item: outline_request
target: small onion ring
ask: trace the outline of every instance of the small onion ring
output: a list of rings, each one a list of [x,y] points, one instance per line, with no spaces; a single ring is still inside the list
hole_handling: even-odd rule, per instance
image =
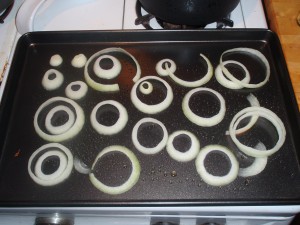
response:
[[[90,116],[90,119],[92,127],[100,134],[107,135],[111,135],[115,134],[119,132],[126,126],[128,119],[128,114],[126,109],[123,105],[116,101],[112,100],[107,100],[99,103],[94,107]],[[111,105],[117,108],[117,109],[119,113],[119,117],[115,124],[108,126],[101,124],[97,121],[97,112],[100,107],[104,106],[105,105]]]
[[[45,89],[49,91],[57,89],[63,84],[64,78],[63,74],[57,70],[53,69],[49,69],[44,75],[42,81],[42,85]],[[56,77],[54,79],[50,79],[50,75],[53,75],[51,74],[55,74]]]
[[[237,83],[227,79],[224,75],[222,71],[221,65],[218,65],[215,71],[216,80],[223,86],[230,89],[240,89],[244,87]],[[223,61],[224,66],[228,64],[235,64],[239,66],[244,70],[245,74],[245,76],[241,81],[245,83],[249,83],[250,81],[250,74],[248,70],[244,65],[239,62],[233,60],[229,60],[227,61]]]
[[[208,145],[201,149],[200,152],[197,157],[195,163],[197,172],[206,183],[213,186],[223,186],[228,184],[235,180],[238,175],[239,168],[239,164],[236,158],[232,152],[230,150],[223,146],[219,145]],[[226,154],[230,161],[231,165],[231,167],[229,171],[226,175],[222,176],[215,176],[207,172],[206,167],[205,169],[204,163],[206,156],[213,151],[219,151],[225,154]]]
[[[199,141],[196,136],[192,133],[188,131],[182,130],[178,131],[176,131],[169,136],[168,141],[166,147],[166,149],[171,158],[179,162],[187,162],[193,160],[198,154],[200,149],[200,145]],[[189,149],[185,152],[182,152],[176,149],[173,144],[174,139],[181,134],[187,135],[191,140],[191,145]]]
[[[156,65],[156,72],[161,76],[169,76],[170,71],[172,73],[174,73],[176,70],[176,65],[174,61],[170,59],[166,59],[168,58],[164,59],[163,59],[159,61]],[[167,68],[163,68],[163,64],[168,64],[169,62],[171,66]]]
[[[97,155],[97,156],[92,166],[92,170],[93,170],[98,160],[106,154],[112,152],[119,152],[127,156],[131,163],[132,169],[131,173],[127,181],[121,185],[116,187],[110,186],[104,184],[96,178],[93,172],[90,173],[89,176],[90,180],[95,187],[99,190],[105,193],[113,195],[121,194],[130,190],[137,182],[139,178],[141,169],[140,164],[137,158],[132,151],[123,146],[110,146],[105,148]]]
[[[57,66],[61,65],[63,61],[62,57],[58,54],[53,55],[50,59],[50,62],[49,62],[51,66],[57,67]]]
[[[62,105],[58,105],[50,110],[47,115],[45,121],[45,127],[49,132],[49,133],[57,135],[60,134],[67,132],[73,125],[75,121],[75,116],[72,110],[66,106]],[[68,120],[64,124],[57,126],[52,125],[52,119],[55,113],[60,112],[58,111],[63,111],[68,114]]]
[[[243,177],[255,176],[256,175],[262,172],[265,168],[267,164],[268,158],[269,157],[258,157],[254,159],[253,163],[249,166],[245,168],[240,168],[239,171],[238,176]],[[261,142],[259,142],[255,147],[255,149],[260,150],[266,150],[266,146]]]
[[[51,142],[60,142],[71,138],[78,134],[81,130],[84,124],[85,119],[83,110],[82,109],[76,102],[67,98],[61,97],[54,97],[44,102],[38,109],[35,114],[34,119],[34,127],[38,135],[45,140]],[[66,102],[74,107],[76,117],[75,121],[73,125],[69,130],[64,133],[56,135],[52,134],[48,134],[43,131],[39,126],[38,121],[38,117],[40,113],[44,108],[53,103],[57,101],[61,101]]]
[[[153,86],[150,82],[146,81],[142,82],[139,86],[139,88],[140,92],[146,95],[151,94],[153,90]],[[148,85],[147,86],[147,88],[144,87],[144,84]]]
[[[160,112],[164,110],[169,107],[172,102],[173,98],[173,92],[171,87],[167,82],[160,78],[155,76],[147,76],[142,78],[137,82],[135,83],[131,91],[131,98],[132,102],[137,109],[144,113],[151,114],[155,114]],[[165,99],[161,102],[157,104],[153,105],[149,105],[144,103],[137,97],[137,93],[136,92],[139,85],[146,80],[150,80],[149,79],[157,80],[161,82],[166,87],[167,91],[167,95]]]
[[[91,171],[91,169],[83,162],[77,157],[75,155],[74,160],[74,167],[76,171],[82,174],[89,174]]]
[[[137,70],[135,75],[133,79],[133,82],[137,82],[140,78],[141,74],[141,70],[140,66],[135,58],[135,57],[125,50],[121,48],[117,48],[113,47],[111,48],[107,48],[97,52],[90,57],[85,65],[84,72],[84,76],[87,83],[90,86],[94,89],[98,91],[103,91],[108,92],[115,91],[119,91],[119,85],[117,84],[102,84],[93,80],[90,76],[88,72],[88,67],[92,60],[93,60],[101,55],[106,54],[112,52],[120,52],[125,54],[129,56],[134,62]]]
[[[144,118],[137,122],[132,131],[132,140],[135,147],[141,152],[145,154],[155,154],[159,152],[166,146],[168,139],[168,133],[166,128],[163,123],[157,120],[157,119],[146,117],[148,118]],[[161,141],[154,147],[148,148],[144,146],[141,145],[138,139],[138,130],[141,125],[145,123],[153,123],[160,126],[162,128],[163,132],[163,137]]]
[[[85,55],[83,54],[77,54],[79,55],[75,55],[71,62],[71,64],[73,67],[80,68],[84,67],[87,61],[87,59]]]
[[[228,50],[224,52],[223,52],[220,58],[220,65],[223,72],[228,79],[237,84],[247,88],[257,88],[261,87],[267,83],[270,77],[270,67],[269,63],[267,59],[260,51],[250,48],[235,48],[233,49]],[[249,53],[255,56],[261,60],[265,66],[266,67],[265,78],[264,80],[259,83],[255,84],[253,84],[241,81],[234,77],[225,66],[225,64],[223,61],[223,57],[226,53],[230,53],[231,52],[244,52]]]
[[[178,84],[185,87],[189,87],[193,88],[201,86],[205,84],[210,81],[210,80],[213,76],[213,68],[211,63],[207,57],[205,55],[201,54],[199,55],[206,61],[208,69],[207,68],[207,72],[201,79],[194,81],[186,81],[179,78],[175,75],[169,67],[167,63],[165,65],[168,72],[168,74],[171,78],[174,81]]]
[[[78,100],[82,98],[87,94],[88,88],[88,87],[85,82],[81,81],[76,81],[72,82],[66,87],[65,92],[66,96],[71,99],[76,100]],[[79,89],[77,90],[73,90],[71,87],[79,85]]]
[[[225,115],[226,111],[225,101],[221,94],[214,90],[209,88],[205,88],[203,87],[201,88],[197,88],[193,89],[186,94],[183,99],[182,106],[183,112],[186,117],[193,123],[199,126],[208,127],[210,127],[216,125],[222,121]],[[201,92],[201,91],[205,91],[209,92],[213,94],[219,99],[220,103],[220,108],[219,113],[209,118],[201,117],[197,115],[190,109],[189,104],[190,99],[194,93]]]
[[[28,171],[30,176],[33,180],[35,182],[40,185],[45,186],[52,186],[62,182],[66,179],[68,178],[72,171],[73,165],[73,157],[69,149],[62,145],[58,143],[49,143],[51,144],[46,144],[37,149],[30,157],[28,163]],[[48,156],[55,155],[57,156],[55,149],[59,149],[59,152],[63,153],[67,159],[66,164],[65,166],[61,160],[60,164],[59,169],[61,173],[59,175],[57,172],[58,170],[51,175],[46,175],[41,177],[41,178],[33,172],[31,168],[33,160],[43,151],[46,151],[45,153],[40,156],[41,157],[42,157],[49,152],[45,150],[50,149],[52,153]],[[61,170],[60,168],[64,168],[64,170]],[[48,157],[44,157],[45,160]],[[37,169],[40,170],[42,169]]]
[[[229,134],[232,140],[239,149],[247,155],[254,157],[264,157],[269,156],[273,154],[279,150],[281,148],[285,141],[286,135],[286,130],[284,124],[276,114],[270,110],[262,107],[258,107],[254,106],[252,107],[248,107],[242,110],[235,115],[232,120],[229,127]],[[245,117],[256,116],[262,117],[268,120],[273,124],[277,131],[279,138],[276,144],[273,148],[270,149],[265,151],[261,151],[243,144],[237,139],[236,134],[237,126]]]
[[[100,55],[102,56],[98,57],[94,64],[93,68],[95,73],[99,78],[108,79],[112,79],[118,76],[121,71],[122,66],[121,65],[120,61],[115,57],[110,55]],[[100,65],[101,60],[103,60],[104,59],[109,59],[111,60],[113,64],[112,68],[108,69],[103,69]]]

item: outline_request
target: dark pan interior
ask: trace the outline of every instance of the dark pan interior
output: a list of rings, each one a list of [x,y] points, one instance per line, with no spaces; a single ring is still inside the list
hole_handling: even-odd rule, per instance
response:
[[[299,141],[299,113],[280,45],[276,35],[266,30],[228,30],[224,31],[174,31],[94,32],[45,32],[29,33],[21,37],[18,44],[1,104],[0,127],[1,160],[0,165],[0,205],[44,205],[99,205],[115,204],[128,205],[139,204],[143,205],[167,203],[172,204],[276,204],[299,203],[300,198]],[[197,126],[188,121],[183,114],[181,107],[182,98],[191,89],[179,86],[168,77],[163,77],[171,86],[174,93],[174,100],[171,106],[164,111],[155,115],[149,115],[138,111],[130,101],[130,91],[133,85],[132,79],[135,69],[133,62],[120,53],[113,54],[122,61],[123,68],[116,82],[120,84],[120,92],[107,94],[96,91],[89,87],[87,97],[76,102],[83,108],[85,115],[85,124],[81,132],[74,138],[60,143],[70,149],[73,155],[82,159],[90,167],[97,154],[104,148],[111,145],[124,145],[135,153],[141,165],[141,176],[136,185],[126,193],[112,196],[101,192],[92,185],[88,176],[73,170],[69,178],[60,184],[50,187],[44,187],[37,184],[28,176],[27,166],[29,158],[36,149],[48,142],[40,138],[36,133],[33,126],[33,117],[39,106],[49,98],[57,96],[65,96],[64,89],[71,81],[80,80],[84,81],[83,70],[71,66],[70,62],[75,55],[82,53],[89,57],[98,51],[109,47],[121,47],[135,56],[141,66],[142,76],[156,75],[155,65],[160,59],[171,58],[177,63],[178,69],[175,74],[185,79],[196,79],[205,72],[205,65],[199,56],[199,52],[207,56],[215,68],[223,51],[237,47],[247,47],[259,50],[267,57],[271,67],[271,76],[269,82],[261,88],[254,89],[230,90],[220,85],[214,77],[204,86],[220,92],[226,100],[226,116],[220,124],[207,128]],[[242,165],[247,165],[252,159],[239,156],[235,146],[225,134],[231,120],[236,113],[249,105],[246,96],[251,93],[257,97],[261,105],[275,112],[284,122],[287,132],[287,138],[282,148],[268,159],[267,167],[261,174],[247,178],[238,177],[234,182],[222,187],[215,187],[205,184],[196,171],[194,160],[187,163],[180,163],[170,158],[165,149],[154,155],[144,155],[135,148],[131,140],[131,131],[136,122],[145,117],[154,117],[166,125],[169,134],[177,130],[185,129],[194,133],[200,141],[201,147],[211,144],[218,144],[226,146],[236,153]],[[117,100],[127,108],[129,117],[128,125],[118,135],[106,136],[97,134],[90,124],[89,116],[95,104],[108,99]],[[56,69],[63,73],[65,79],[62,87],[54,91],[45,91],[41,85],[42,76],[50,68],[49,59],[53,54],[60,54],[63,58],[63,64]],[[121,183],[130,171],[119,163],[113,164],[114,159],[107,157],[107,167],[112,166],[102,178],[113,184]],[[275,133],[273,129],[268,133],[252,132],[250,139],[259,140],[271,145]],[[195,102],[197,108],[208,109],[214,111],[218,106],[218,101],[212,101],[208,96],[206,101]],[[261,66],[255,66],[245,60],[253,74],[259,73]],[[227,168],[212,161],[217,172]],[[246,56],[236,55],[238,60]],[[121,156],[116,160],[124,160]]]

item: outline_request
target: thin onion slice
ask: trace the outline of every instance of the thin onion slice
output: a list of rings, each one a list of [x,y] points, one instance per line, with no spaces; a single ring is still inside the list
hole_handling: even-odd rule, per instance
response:
[[[159,152],[166,146],[168,139],[168,133],[166,128],[163,123],[157,120],[157,119],[146,117],[148,118],[144,118],[137,122],[132,131],[132,140],[135,147],[141,152],[145,154],[155,154]],[[152,123],[157,125],[160,126],[163,132],[163,136],[161,140],[156,146],[152,147],[146,147],[140,144],[139,140],[138,139],[138,133],[139,127],[147,123]]]
[[[85,82],[81,81],[75,81],[73,82],[72,82],[66,87],[65,92],[66,96],[71,99],[76,100],[82,99],[87,93],[88,89],[88,87]],[[77,87],[78,85],[78,89],[74,90],[74,87]]]
[[[269,63],[267,59],[260,51],[250,48],[235,48],[233,49],[228,50],[224,52],[223,52],[220,58],[220,65],[223,72],[228,79],[237,84],[247,88],[257,88],[261,87],[267,83],[270,77],[270,67]],[[232,73],[230,73],[228,69],[225,67],[225,63],[223,61],[223,56],[228,53],[232,53],[233,52],[244,52],[249,53],[255,56],[261,61],[262,61],[265,66],[266,70],[264,76],[265,74],[265,79],[259,83],[255,84],[253,84],[241,81],[234,77]]]
[[[75,55],[71,62],[71,64],[73,67],[80,68],[84,67],[87,61],[87,59],[85,55],[83,54],[77,54],[79,55]]]
[[[151,114],[155,114],[160,112],[164,110],[169,107],[172,102],[173,98],[173,92],[171,87],[167,82],[160,78],[155,76],[147,76],[142,78],[137,82],[135,83],[131,91],[131,98],[132,102],[137,109],[144,113]],[[167,90],[167,94],[164,100],[158,104],[154,104],[150,105],[143,102],[138,98],[137,93],[137,88],[141,85],[143,84],[141,83],[147,80],[156,80],[160,82],[164,85]]]
[[[179,162],[187,162],[192,160],[198,155],[200,148],[200,143],[196,136],[192,133],[188,131],[182,130],[178,131],[176,131],[170,135],[166,146],[166,149],[171,158]],[[186,135],[190,138],[191,142],[191,146],[190,147],[187,151],[183,152],[175,148],[173,143],[176,138],[182,134],[185,135]]]
[[[215,72],[216,80],[223,86],[230,89],[239,89],[243,88],[243,86],[237,83],[227,79],[224,75],[220,64],[219,64],[216,69]],[[228,64],[235,64],[241,67],[245,73],[245,76],[241,81],[245,83],[249,83],[250,81],[250,74],[248,70],[244,65],[239,62],[233,60],[229,60],[227,61],[223,61],[224,66]]]
[[[42,81],[42,85],[45,89],[49,91],[58,89],[63,83],[64,79],[64,77],[62,73],[57,70],[53,69],[49,69],[44,75]],[[50,77],[52,76],[56,76],[54,78]]]
[[[260,173],[264,170],[267,164],[268,159],[267,155],[266,157],[258,157],[254,159],[253,163],[249,166],[245,168],[240,168],[239,171],[238,176],[242,177],[246,177],[258,175]],[[261,142],[259,142],[255,147],[255,149],[259,150],[264,151],[266,150],[266,146]]]
[[[132,151],[131,151],[127,148],[123,146],[110,146],[105,148],[97,155],[97,156],[92,166],[92,170],[92,172],[94,168],[97,162],[106,154],[113,152],[119,152],[127,156],[131,163],[132,168],[131,173],[127,181],[121,185],[119,186],[110,186],[106,185],[100,181],[96,178],[93,172],[90,173],[89,176],[90,180],[95,187],[99,190],[105,193],[113,195],[121,194],[130,190],[137,182],[139,178],[141,169],[140,164],[137,158]]]
[[[115,134],[119,132],[126,126],[128,119],[128,114],[126,109],[123,105],[116,101],[112,100],[108,100],[100,102],[96,105],[92,111],[90,118],[91,124],[94,129],[100,134],[107,135],[111,135]],[[102,107],[106,105],[111,105],[117,108],[117,109],[119,113],[119,117],[117,121],[112,125],[111,126],[107,126],[99,123],[97,119],[97,111]]]
[[[210,127],[216,125],[222,121],[225,115],[226,111],[225,101],[221,94],[214,90],[209,88],[205,88],[203,87],[201,88],[197,88],[193,89],[186,94],[183,99],[182,106],[183,112],[186,117],[193,123],[199,126],[208,127]],[[215,95],[218,99],[220,103],[220,109],[218,113],[217,114],[213,116],[208,118],[199,116],[192,111],[189,105],[190,98],[196,93],[199,92],[203,92],[201,91],[206,91],[211,93]]]
[[[74,160],[74,167],[76,171],[82,174],[89,174],[91,171],[91,169],[83,162],[77,157],[75,155]]]
[[[29,174],[33,181],[40,185],[45,186],[52,186],[62,182],[69,177],[72,171],[73,165],[73,157],[69,149],[62,145],[57,143],[51,143],[42,146],[35,151],[30,157],[28,163],[28,170]],[[43,163],[47,158],[53,156],[57,156],[60,160],[60,164],[56,171],[51,174],[46,175],[42,172],[42,168]],[[33,162],[35,162],[35,171],[33,171]]]
[[[76,102],[67,98],[61,97],[54,97],[44,102],[38,109],[35,114],[34,119],[34,127],[38,135],[45,140],[51,142],[60,142],[71,138],[78,134],[81,130],[84,124],[85,119],[83,110],[82,109]],[[42,130],[42,129],[39,125],[38,120],[39,122],[39,116],[43,109],[49,105],[59,101],[69,104],[74,108],[76,117],[75,121],[71,127],[66,132],[59,134],[49,134]]]
[[[264,157],[272,155],[280,149],[284,143],[286,138],[286,130],[284,125],[280,118],[273,112],[270,110],[263,107],[258,107],[254,106],[252,107],[248,107],[242,110],[235,115],[232,120],[229,127],[229,134],[231,138],[237,147],[243,152],[247,155],[254,157]],[[277,142],[274,147],[265,151],[258,150],[254,148],[247,146],[243,144],[237,139],[236,134],[237,127],[239,124],[244,118],[250,117],[252,116],[257,116],[262,117],[268,120],[273,124],[277,131],[279,137]]]
[[[112,79],[118,76],[121,71],[122,66],[121,65],[120,61],[115,57],[110,55],[100,55],[102,56],[98,57],[94,64],[93,68],[96,75],[101,78],[106,79]],[[112,61],[113,66],[109,69],[105,69],[101,67],[101,60],[103,60],[104,59],[108,59]]]
[[[137,82],[140,78],[141,74],[141,69],[139,64],[135,57],[125,50],[121,48],[117,48],[113,47],[111,48],[107,48],[97,52],[89,58],[85,66],[84,71],[84,76],[87,83],[90,86],[94,89],[98,91],[109,92],[115,91],[119,91],[119,85],[117,84],[104,84],[94,81],[90,76],[88,71],[88,67],[89,65],[93,60],[101,55],[106,54],[113,52],[120,52],[125,54],[129,56],[134,62],[136,66],[136,73],[133,79],[133,82]]]
[[[176,66],[175,62],[173,60],[169,59],[165,58],[167,59],[163,59],[159,61],[156,65],[156,72],[161,76],[169,76],[170,71],[172,73],[174,73],[175,72],[177,67]],[[169,62],[170,64],[170,68],[169,65],[167,70],[167,67],[163,68],[163,64],[168,65]]]
[[[232,182],[237,178],[239,169],[239,164],[236,158],[232,152],[227,148],[223,146],[219,145],[208,145],[201,149],[200,152],[197,157],[195,162],[196,164],[196,169],[198,173],[204,181],[205,182],[210,185],[215,186],[222,186],[227,185]],[[229,171],[226,175],[222,176],[216,176],[209,173],[208,172],[205,167],[204,162],[207,155],[214,151],[219,151],[223,153],[227,156],[230,161],[231,165],[231,167]]]
[[[66,106],[62,105],[58,105],[50,110],[47,115],[45,121],[45,128],[52,134],[56,134],[56,135],[64,133],[68,131],[73,125],[75,121],[75,116],[72,110]],[[61,111],[63,111],[68,115],[68,119],[64,124],[56,126],[55,127],[52,123],[52,120],[55,114]]]
[[[210,81],[210,80],[213,76],[213,68],[211,63],[207,57],[205,55],[201,54],[200,55],[205,61],[207,65],[207,72],[201,79],[194,81],[186,81],[179,78],[174,74],[167,63],[165,63],[165,66],[169,76],[171,77],[171,79],[181,86],[193,88],[201,86],[205,84]]]

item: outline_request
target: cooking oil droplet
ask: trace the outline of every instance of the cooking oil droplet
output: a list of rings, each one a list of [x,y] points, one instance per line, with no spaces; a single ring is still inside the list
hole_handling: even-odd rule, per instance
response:
[[[165,171],[164,174],[165,178],[166,177],[168,176],[168,172]]]
[[[177,172],[176,171],[172,171],[171,174],[172,177],[176,177],[177,176]]]
[[[123,168],[126,169],[127,167],[126,163],[125,165],[124,163]]]
[[[168,182],[171,184],[174,182],[171,180]]]
[[[152,169],[151,174],[155,174],[155,170],[153,170]]]
[[[246,179],[244,183],[247,187],[250,183],[250,180],[248,179]]]

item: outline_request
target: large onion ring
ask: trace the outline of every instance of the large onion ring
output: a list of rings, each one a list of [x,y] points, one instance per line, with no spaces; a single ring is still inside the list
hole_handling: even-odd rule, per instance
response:
[[[170,135],[166,146],[166,149],[171,158],[172,158],[177,161],[182,162],[187,162],[193,160],[198,154],[200,149],[200,145],[199,141],[196,136],[192,133],[188,131],[182,130],[178,131],[176,131]],[[175,148],[173,142],[175,138],[182,134],[186,135],[190,138],[191,142],[191,146],[190,147],[187,151],[183,152],[180,151]]]
[[[106,79],[112,79],[118,76],[121,71],[121,64],[119,60],[115,57],[110,55],[100,55],[102,56],[98,57],[94,64],[93,68],[96,75],[101,78]],[[108,69],[103,69],[100,65],[101,60],[103,60],[104,59],[109,59],[111,60],[113,64],[112,68]]]
[[[42,85],[45,89],[49,91],[54,90],[58,88],[63,84],[64,78],[62,73],[57,70],[53,69],[49,69],[44,75],[42,81]],[[50,78],[51,75],[55,74],[55,78],[53,79]]]
[[[229,134],[231,138],[237,147],[243,152],[247,155],[254,157],[262,157],[269,156],[273,154],[279,150],[281,148],[285,141],[286,135],[286,130],[284,124],[276,114],[270,110],[262,107],[258,107],[254,106],[255,107],[248,107],[242,110],[235,115],[232,120],[229,127]],[[279,138],[276,144],[273,148],[263,151],[247,146],[243,144],[237,139],[236,134],[237,127],[241,121],[245,118],[251,116],[257,116],[262,117],[268,120],[273,124],[276,129],[279,136]]]
[[[173,60],[169,59],[165,58],[167,59],[163,59],[159,61],[156,65],[156,72],[161,76],[169,76],[170,71],[172,73],[174,73],[175,72],[177,67],[176,66],[175,62]],[[169,65],[167,64],[170,63],[170,68],[169,66],[167,70],[167,67],[163,68],[164,63],[165,64]]]
[[[148,118],[144,118],[137,122],[132,131],[132,140],[135,147],[141,152],[145,154],[155,154],[159,152],[166,146],[168,139],[168,133],[166,128],[163,123],[159,121],[156,119],[146,117]],[[141,125],[147,123],[153,123],[160,126],[162,128],[163,132],[163,137],[161,141],[154,147],[149,148],[141,145],[138,139],[138,130]]]
[[[232,152],[230,150],[223,146],[219,145],[208,145],[201,149],[200,152],[197,157],[195,162],[196,164],[196,168],[198,173],[205,182],[210,185],[215,186],[223,186],[228,184],[235,180],[238,174],[239,168],[239,164],[236,158]],[[216,176],[209,173],[207,171],[204,165],[204,162],[207,155],[214,151],[219,151],[225,154],[226,154],[230,161],[231,165],[231,167],[229,171],[226,175],[222,176]]]
[[[66,87],[65,92],[66,96],[71,99],[76,100],[78,100],[82,98],[87,94],[88,88],[88,87],[85,82],[81,81],[76,81],[72,82]],[[79,89],[77,90],[73,90],[74,85],[75,86],[79,86]]]
[[[121,131],[126,125],[128,120],[128,114],[126,109],[123,105],[116,101],[112,100],[108,100],[100,102],[96,105],[92,111],[90,118],[91,124],[94,129],[100,134],[108,135],[112,135],[117,133]],[[117,108],[117,109],[119,113],[119,117],[117,121],[113,125],[109,126],[104,125],[99,123],[97,119],[97,112],[103,105],[111,105]]]
[[[225,101],[221,94],[216,91],[209,88],[205,88],[201,87],[203,88],[197,88],[193,89],[186,94],[183,99],[182,106],[183,112],[186,117],[192,122],[198,126],[209,127],[216,125],[222,121],[225,115],[226,111]],[[209,118],[201,117],[196,114],[190,109],[189,102],[192,95],[196,93],[202,91],[206,91],[211,93],[215,95],[219,100],[220,104],[220,108],[219,112],[215,115]]]
[[[97,156],[92,166],[92,171],[99,159],[101,159],[104,155],[109,153],[112,152],[119,152],[127,156],[131,163],[132,168],[131,173],[127,181],[121,185],[119,186],[114,187],[110,186],[104,184],[96,178],[93,172],[89,174],[89,176],[90,180],[95,187],[99,190],[105,193],[113,195],[121,194],[128,191],[129,190],[136,184],[139,178],[141,169],[140,166],[139,162],[137,158],[132,151],[123,146],[111,146],[104,148]]]
[[[173,92],[171,87],[167,82],[160,78],[155,76],[147,76],[142,78],[137,82],[135,83],[131,91],[131,98],[132,102],[137,109],[144,113],[151,114],[155,114],[164,110],[169,107],[169,106],[172,102],[173,98]],[[160,81],[167,89],[167,94],[165,99],[161,102],[157,104],[153,105],[149,105],[144,103],[138,98],[137,94],[137,90],[138,86],[142,84],[145,80],[149,80],[151,79]]]
[[[72,110],[66,106],[62,105],[58,105],[50,110],[47,115],[45,121],[45,128],[52,134],[56,134],[56,135],[64,133],[68,131],[73,125],[75,121],[75,116]],[[68,120],[63,124],[58,126],[54,126],[52,123],[52,119],[55,114],[56,113],[60,111],[63,111],[68,114]]]
[[[89,58],[86,64],[85,65],[84,72],[84,76],[87,83],[90,86],[94,89],[100,91],[109,91],[107,92],[114,91],[119,91],[119,85],[117,84],[102,84],[95,81],[91,78],[88,72],[88,67],[92,60],[93,60],[101,55],[106,54],[112,52],[120,52],[125,54],[129,56],[134,62],[136,66],[136,73],[133,79],[133,82],[135,82],[139,80],[141,75],[141,70],[140,66],[135,58],[135,57],[125,50],[121,48],[117,48],[113,47],[111,48],[107,48],[97,52]]]
[[[34,119],[34,127],[38,135],[45,140],[51,142],[60,142],[71,138],[78,134],[81,130],[84,124],[85,119],[83,110],[82,109],[76,102],[67,98],[61,97],[54,97],[44,102],[38,109],[35,114]],[[74,122],[72,127],[64,133],[55,135],[56,134],[48,134],[43,131],[40,127],[38,123],[38,119],[39,115],[44,108],[53,103],[58,101],[59,102],[60,101],[65,102],[69,104],[74,108],[76,116],[75,122]]]
[[[240,89],[244,87],[237,83],[227,79],[224,75],[220,64],[219,64],[216,69],[215,72],[216,80],[223,86],[230,89]],[[248,70],[244,65],[239,62],[233,60],[229,60],[227,61],[223,61],[224,66],[228,64],[235,64],[241,67],[245,73],[245,76],[241,81],[245,83],[249,83],[250,81],[250,74]]]
[[[249,166],[245,168],[240,168],[239,171],[238,176],[243,177],[255,176],[256,175],[262,172],[265,168],[267,164],[268,158],[269,157],[258,157],[254,159],[253,163]],[[265,145],[261,142],[259,142],[255,147],[255,149],[260,150],[264,150],[265,152],[266,148]]]
[[[73,165],[73,157],[69,149],[62,145],[57,143],[51,143],[42,146],[35,151],[30,157],[28,163],[28,170],[29,174],[33,181],[40,185],[45,186],[52,186],[62,182],[69,177],[72,171]],[[56,171],[49,175],[45,175],[42,171],[41,167],[45,159],[51,156],[56,156],[60,159],[60,163],[59,167]],[[40,156],[36,162],[34,173],[32,169],[32,164],[38,155]],[[49,151],[46,150],[49,149]],[[37,174],[35,173],[37,171]]]
[[[185,87],[190,87],[192,88],[201,86],[209,82],[213,75],[213,68],[211,63],[207,57],[205,55],[201,54],[199,55],[206,61],[208,69],[207,68],[207,72],[201,79],[194,81],[186,81],[179,78],[174,74],[167,63],[165,63],[166,70],[168,71],[168,74],[171,78],[174,81],[178,84]]]
[[[220,65],[223,72],[228,79],[237,84],[247,88],[257,88],[261,87],[268,82],[268,81],[270,77],[270,66],[268,61],[264,55],[259,51],[251,48],[236,48],[228,50],[224,52],[223,52],[220,58]],[[265,75],[265,79],[259,83],[255,84],[253,84],[241,81],[234,77],[225,66],[225,64],[223,61],[223,56],[228,53],[232,53],[230,52],[244,52],[249,53],[255,56],[261,60],[265,66],[266,68]]]

